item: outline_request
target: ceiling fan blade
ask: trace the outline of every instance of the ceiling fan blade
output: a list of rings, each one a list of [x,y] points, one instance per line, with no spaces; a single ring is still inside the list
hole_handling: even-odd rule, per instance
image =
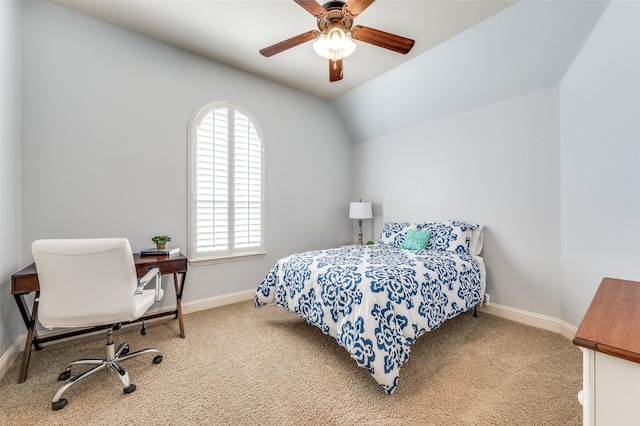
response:
[[[320,33],[316,30],[311,30],[280,42],[268,47],[264,48],[259,51],[263,56],[268,57],[272,56],[283,51],[291,48],[311,40],[315,39]]]
[[[345,16],[351,19],[355,18],[357,16],[361,13],[376,0],[349,0],[343,7],[343,12]]]
[[[342,79],[343,77],[343,62],[342,58],[337,60],[329,60],[329,66],[330,82],[334,82]]]
[[[324,16],[326,11],[316,0],[293,0],[298,4],[306,10],[317,18]]]
[[[414,40],[375,29],[363,26],[357,25],[351,28],[352,37],[357,40],[368,43],[394,51],[399,53],[406,54],[411,50],[415,42]]]

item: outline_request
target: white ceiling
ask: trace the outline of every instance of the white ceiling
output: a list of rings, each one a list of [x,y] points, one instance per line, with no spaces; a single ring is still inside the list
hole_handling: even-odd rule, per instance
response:
[[[310,41],[269,58],[259,55],[260,49],[317,27],[315,18],[292,0],[48,0],[54,3],[95,18],[165,42],[215,60],[327,99],[333,99],[367,82],[412,59],[514,4],[511,0],[378,0],[355,19],[355,23],[414,39],[416,43],[411,52],[405,55],[360,42],[354,54],[344,60],[344,79],[330,84],[327,61],[314,53]]]
[[[524,0],[410,61],[333,101],[344,124],[355,143],[369,140],[428,122],[541,90],[559,86],[574,60],[608,6],[609,1],[565,0]]]

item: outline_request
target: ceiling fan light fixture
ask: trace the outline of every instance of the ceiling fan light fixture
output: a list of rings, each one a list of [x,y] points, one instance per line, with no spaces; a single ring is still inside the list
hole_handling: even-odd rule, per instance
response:
[[[354,40],[391,50],[398,53],[405,54],[412,50],[415,40],[361,25],[353,25],[353,20],[376,0],[343,0],[328,1],[322,5],[316,0],[293,0],[299,5],[316,18],[318,29],[305,32],[260,50],[260,54],[269,57],[306,42],[314,40],[313,49],[320,56],[329,60],[329,81],[334,82],[343,79],[343,58],[347,57],[355,51],[356,47]]]
[[[346,32],[337,26],[332,28],[327,32],[321,34],[313,44],[314,51],[320,56],[327,59],[338,60],[347,57],[353,53],[357,46],[353,40],[350,32]]]

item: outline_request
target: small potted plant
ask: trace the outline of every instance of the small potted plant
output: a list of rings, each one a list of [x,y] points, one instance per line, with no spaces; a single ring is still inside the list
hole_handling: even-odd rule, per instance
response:
[[[156,248],[159,250],[165,250],[167,247],[167,243],[171,241],[171,237],[169,236],[164,235],[160,235],[158,236],[153,236],[151,240],[156,244]]]

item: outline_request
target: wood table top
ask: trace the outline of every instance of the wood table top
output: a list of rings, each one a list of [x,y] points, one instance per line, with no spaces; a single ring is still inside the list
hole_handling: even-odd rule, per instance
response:
[[[635,362],[640,364],[640,282],[610,278],[604,278],[599,287],[573,341],[575,345]]]

